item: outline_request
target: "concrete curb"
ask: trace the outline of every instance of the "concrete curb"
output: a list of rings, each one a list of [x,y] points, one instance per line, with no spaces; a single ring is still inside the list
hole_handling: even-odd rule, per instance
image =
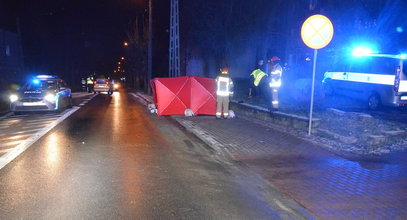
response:
[[[230,104],[232,109],[238,114],[236,115],[242,115],[266,121],[270,121],[274,123],[286,126],[290,126],[294,128],[306,131],[308,130],[308,125],[309,121],[308,117],[301,116],[293,114],[290,114],[278,111],[272,112],[265,108],[253,105],[246,103],[240,103],[234,100],[232,100]],[[317,118],[313,118],[312,123],[313,128],[317,128],[319,125],[321,120]]]

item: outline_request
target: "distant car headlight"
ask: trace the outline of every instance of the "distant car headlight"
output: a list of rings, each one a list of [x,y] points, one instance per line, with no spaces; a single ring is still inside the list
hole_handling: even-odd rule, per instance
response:
[[[9,98],[11,102],[14,102],[18,100],[19,99],[18,96],[13,94],[12,96],[11,94]]]
[[[51,102],[55,102],[55,95],[53,94],[47,94],[44,98],[46,101]]]
[[[114,89],[118,89],[119,87],[119,85],[118,84],[114,84]]]

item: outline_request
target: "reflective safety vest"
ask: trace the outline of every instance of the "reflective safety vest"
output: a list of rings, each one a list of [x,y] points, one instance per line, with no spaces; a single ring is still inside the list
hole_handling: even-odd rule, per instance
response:
[[[87,84],[93,84],[93,80],[91,78],[87,78]]]
[[[217,84],[217,89],[216,94],[220,96],[228,96],[233,93],[231,90],[233,86],[233,84],[232,80],[228,77],[223,76],[219,76],[216,80]]]
[[[275,64],[272,69],[270,74],[271,78],[269,85],[271,87],[276,88],[280,87],[282,83],[281,80],[282,72],[282,68],[280,64]]]
[[[250,74],[254,76],[254,85],[257,87],[259,84],[262,78],[267,75],[266,73],[259,69],[257,69],[255,70]]]

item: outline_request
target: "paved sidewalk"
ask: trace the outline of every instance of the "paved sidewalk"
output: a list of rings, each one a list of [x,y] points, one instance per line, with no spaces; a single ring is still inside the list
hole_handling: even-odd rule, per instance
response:
[[[350,161],[339,157],[319,147],[286,133],[243,119],[217,120],[213,117],[205,116],[191,117],[175,116],[177,121],[217,150],[228,152],[233,158],[244,163],[262,176],[278,189],[305,207],[321,219],[407,219],[407,210],[405,206],[407,202],[407,164],[392,164],[361,162]]]

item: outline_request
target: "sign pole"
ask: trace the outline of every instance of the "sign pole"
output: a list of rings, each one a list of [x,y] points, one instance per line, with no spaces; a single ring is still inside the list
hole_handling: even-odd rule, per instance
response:
[[[334,31],[333,25],[330,20],[326,17],[322,15],[317,14],[309,17],[303,24],[301,30],[301,37],[304,43],[310,48],[314,49],[314,54],[313,67],[312,78],[311,97],[309,119],[308,136],[311,136],[312,126],[312,121],[314,101],[315,79],[316,72],[317,50],[323,48],[329,44],[332,39]]]
[[[309,121],[308,136],[310,136],[311,135],[312,125],[313,107],[314,103],[314,93],[315,83],[316,67],[317,53],[317,49],[314,49],[314,54],[313,67],[312,80],[311,97],[310,110],[309,117]]]

